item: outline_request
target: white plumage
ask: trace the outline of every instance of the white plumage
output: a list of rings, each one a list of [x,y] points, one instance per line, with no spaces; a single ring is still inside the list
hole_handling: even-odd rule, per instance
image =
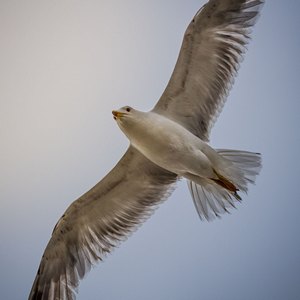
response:
[[[181,177],[188,179],[188,183],[195,206],[201,219],[205,218],[210,220],[224,212],[230,207],[234,207],[234,200],[241,200],[238,191],[247,192],[247,183],[254,183],[255,176],[259,173],[261,166],[260,154],[243,151],[231,150],[214,150],[205,142],[178,123],[155,112],[142,112],[127,106],[116,111],[113,111],[114,117],[121,129],[130,140],[130,144],[152,162],[161,167]]]
[[[58,222],[43,255],[29,298],[31,300],[75,299],[75,293],[80,280],[89,270],[94,263],[100,260],[150,216],[156,206],[169,196],[177,180],[182,177],[186,177],[199,216],[209,220],[227,211],[236,200],[240,201],[239,191],[246,192],[248,183],[253,183],[261,167],[259,154],[244,151],[228,150],[214,150],[207,144],[211,127],[223,106],[249,39],[250,30],[257,19],[264,0],[210,0],[195,16],[186,30],[177,63],[169,82],[161,98],[151,112],[145,113],[126,107],[114,112],[119,125],[131,142],[130,147],[110,173],[90,190],[71,204]]]

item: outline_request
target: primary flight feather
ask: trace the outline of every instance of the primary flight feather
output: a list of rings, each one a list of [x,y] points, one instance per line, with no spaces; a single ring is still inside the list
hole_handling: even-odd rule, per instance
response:
[[[256,21],[264,1],[260,0],[210,0],[197,13],[186,30],[177,63],[166,89],[151,112],[142,112],[127,106],[112,112],[118,125],[131,142],[127,151],[112,171],[89,191],[72,203],[57,223],[44,253],[29,296],[29,300],[40,299],[45,300],[74,299],[79,282],[89,270],[93,264],[100,260],[139,226],[145,220],[149,217],[157,205],[166,199],[172,191],[177,180],[183,177],[187,179],[192,198],[200,218],[210,220],[229,210],[236,202],[241,200],[240,192],[247,192],[248,183],[253,183],[261,168],[261,159],[259,154],[245,151],[214,149],[207,144],[211,127],[222,108],[232,84],[248,42],[251,29]]]

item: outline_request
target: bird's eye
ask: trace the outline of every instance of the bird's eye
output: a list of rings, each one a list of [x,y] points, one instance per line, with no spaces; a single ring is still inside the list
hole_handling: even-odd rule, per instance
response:
[[[126,109],[127,112],[130,112],[131,110],[130,106],[129,108],[128,106]]]

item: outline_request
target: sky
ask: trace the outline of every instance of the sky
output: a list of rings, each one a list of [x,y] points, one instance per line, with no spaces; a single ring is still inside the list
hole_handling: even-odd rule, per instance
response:
[[[128,146],[128,142],[112,118],[111,111],[127,104],[141,110],[150,110],[163,92],[175,64],[185,29],[195,13],[206,1],[167,0],[163,1],[80,0],[0,0],[0,221],[0,290],[2,299],[20,300],[28,297],[42,254],[55,224],[69,204],[93,186],[114,166]],[[136,300],[183,300],[230,300],[299,299],[300,289],[300,193],[298,188],[300,139],[299,129],[300,25],[298,0],[271,0],[265,4],[261,17],[254,29],[251,42],[228,100],[211,133],[210,143],[213,147],[249,150],[263,153],[263,170],[237,210],[213,222],[200,222],[185,181],[181,181],[172,195],[133,235],[87,275],[81,283],[77,300]]]

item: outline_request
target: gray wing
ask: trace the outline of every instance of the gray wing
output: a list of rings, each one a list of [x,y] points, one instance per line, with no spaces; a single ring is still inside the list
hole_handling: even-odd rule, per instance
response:
[[[70,205],[53,230],[52,236],[44,252],[29,298],[30,300],[37,299],[45,300],[64,299],[75,299],[75,293],[80,280],[96,261],[100,260],[131,233],[143,221],[152,213],[154,208],[168,196],[174,183],[177,179],[176,175],[158,167],[148,160],[134,148],[130,147],[126,153],[110,173],[101,181],[89,191]]]
[[[251,28],[255,23],[264,0],[211,0],[199,10],[186,30],[177,63],[170,80],[163,94],[153,110],[170,118],[182,125],[202,139],[207,141],[212,126],[223,106],[232,84],[248,42]]]

